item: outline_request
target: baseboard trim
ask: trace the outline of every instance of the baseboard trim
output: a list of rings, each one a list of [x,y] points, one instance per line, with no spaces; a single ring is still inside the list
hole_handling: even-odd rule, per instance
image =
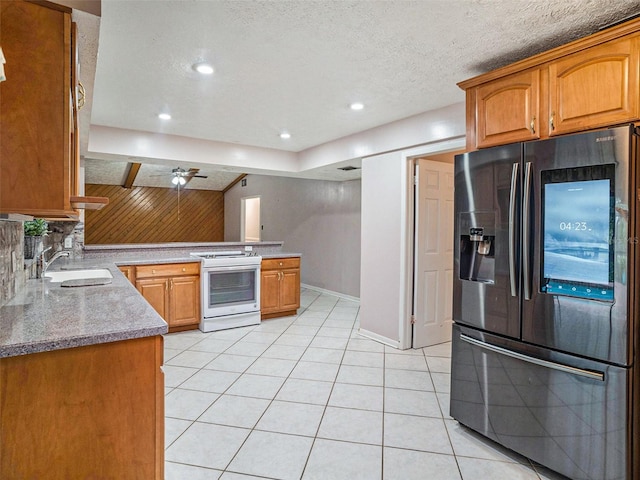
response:
[[[352,301],[359,302],[360,298],[325,289],[302,283],[301,287],[311,290],[332,295],[341,298]]]
[[[400,344],[399,340],[393,340],[389,338],[364,329],[360,328],[357,333],[362,336],[367,338],[397,349],[400,349]]]

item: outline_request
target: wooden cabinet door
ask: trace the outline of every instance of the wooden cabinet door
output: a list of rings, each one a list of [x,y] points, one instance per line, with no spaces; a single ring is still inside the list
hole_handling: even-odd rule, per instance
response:
[[[158,313],[163,319],[168,322],[169,315],[168,302],[168,280],[164,278],[153,278],[149,279],[141,279],[136,281],[136,287],[141,294]]]
[[[640,37],[635,37],[609,42],[565,57],[549,65],[549,134],[554,135],[635,121],[640,117],[638,94]]]
[[[260,299],[261,303],[261,313],[266,314],[276,312],[280,309],[280,280],[281,272],[276,270],[270,270],[264,271],[261,272],[261,295]]]
[[[127,265],[122,265],[117,267],[119,268],[119,269],[129,281],[135,285],[135,266]]]
[[[283,310],[293,310],[299,308],[300,304],[300,269],[291,269],[281,271],[280,288],[280,308]]]
[[[168,322],[170,327],[198,324],[201,320],[200,315],[200,276],[182,276],[169,279],[169,296],[170,314]]]
[[[71,86],[71,15],[65,11],[65,7],[54,7],[27,2],[4,2],[0,3],[0,30],[2,34],[2,48],[7,61],[5,66],[6,80],[0,84],[0,163],[0,211],[46,217],[66,217],[77,218],[77,212],[71,208],[70,197],[73,193],[71,182],[70,90]]]
[[[477,87],[476,92],[477,147],[486,147],[520,141],[534,140],[540,138],[540,72],[537,68],[490,82]]]

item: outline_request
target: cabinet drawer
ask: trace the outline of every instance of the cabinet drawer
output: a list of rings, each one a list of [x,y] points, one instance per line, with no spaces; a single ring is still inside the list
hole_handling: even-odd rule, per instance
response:
[[[290,268],[300,268],[300,257],[290,257],[288,258],[277,258],[263,259],[261,265],[261,269],[264,270],[285,269]]]
[[[165,277],[170,276],[193,275],[199,275],[200,269],[200,262],[196,263],[161,264],[147,265],[140,265],[136,267],[136,279],[144,278]]]

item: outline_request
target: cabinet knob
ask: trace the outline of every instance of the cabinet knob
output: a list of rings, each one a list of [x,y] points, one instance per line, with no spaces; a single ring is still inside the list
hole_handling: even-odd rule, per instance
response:
[[[535,122],[536,118],[534,115],[531,120],[530,126],[530,130],[532,134],[535,134]]]
[[[553,112],[550,117],[549,122],[550,130],[555,130],[554,120],[555,114],[555,112]]]
[[[186,272],[186,268],[184,266],[182,269],[183,272]]]
[[[282,266],[283,264],[283,262],[279,262],[279,265]]]
[[[152,274],[155,274],[156,272],[156,270],[154,269],[152,269]]]

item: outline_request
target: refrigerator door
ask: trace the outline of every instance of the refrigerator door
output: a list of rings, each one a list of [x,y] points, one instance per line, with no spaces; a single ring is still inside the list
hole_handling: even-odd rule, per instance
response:
[[[629,173],[632,127],[619,127],[525,144],[523,219],[523,315],[522,340],[537,345],[621,365],[630,365],[629,350],[628,292],[629,204],[635,200],[629,197],[630,182]]]
[[[522,144],[514,144],[455,156],[454,274],[453,307],[453,318],[456,322],[515,338],[520,336],[520,310],[518,297],[520,289],[519,247],[520,235],[520,199]]]
[[[452,343],[451,415],[462,424],[539,463],[576,480],[624,480],[630,468],[630,436],[627,418],[627,406],[629,369],[610,365],[552,351],[470,329],[454,325]]]

